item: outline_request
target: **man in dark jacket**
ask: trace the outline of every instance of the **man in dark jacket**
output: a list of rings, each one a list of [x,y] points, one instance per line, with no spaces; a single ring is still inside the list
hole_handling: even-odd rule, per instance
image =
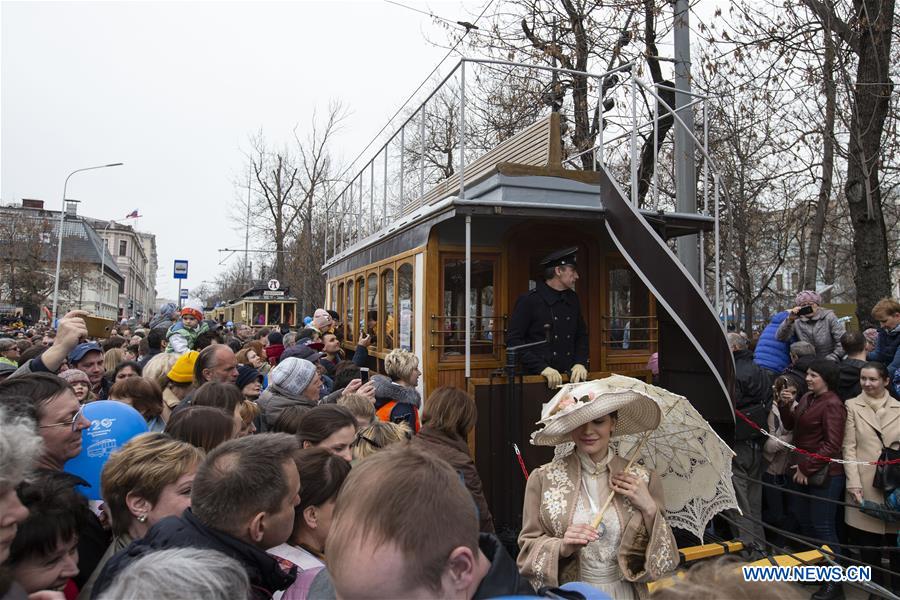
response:
[[[738,416],[736,420],[733,466],[735,494],[741,511],[751,519],[747,519],[740,515],[734,515],[740,530],[735,532],[747,548],[764,543],[765,535],[760,523],[762,516],[762,487],[758,482],[762,477],[765,467],[762,453],[764,436]],[[735,362],[735,409],[758,425],[765,427],[771,404],[771,381],[769,375],[755,363],[746,338],[736,333],[729,333],[727,337]]]
[[[847,400],[861,394],[860,371],[866,362],[866,353],[865,348],[866,340],[863,334],[857,331],[847,331],[841,338],[841,344],[846,353],[840,363],[840,384],[836,392],[841,400]]]
[[[480,534],[475,506],[469,493],[448,463],[420,449],[394,446],[369,457],[353,469],[338,496],[328,543],[328,567],[338,597],[360,599],[431,597],[475,599],[535,594],[533,588],[519,573],[514,562],[497,538],[490,534]],[[396,506],[398,501],[405,505],[402,519],[385,518],[384,506]]]
[[[570,381],[575,382],[586,380],[589,354],[589,337],[587,328],[581,314],[578,297],[574,290],[578,277],[576,266],[577,247],[558,251],[544,258],[540,264],[543,269],[543,281],[539,281],[534,289],[520,296],[509,320],[507,346],[510,347],[545,340],[545,326],[550,326],[550,341],[546,344],[520,352],[521,363],[526,374],[542,374],[552,389],[561,384],[561,373],[570,372]]]
[[[97,598],[116,576],[138,558],[152,551],[180,547],[190,547],[216,550],[238,561],[245,569],[251,584],[252,599],[270,599],[275,591],[287,589],[296,577],[296,567],[287,573],[265,551],[286,541],[292,531],[295,507],[299,504],[300,479],[291,454],[299,448],[296,439],[288,434],[258,434],[224,442],[210,453],[196,474],[191,495],[192,506],[179,517],[167,517],[152,527],[144,538],[137,540],[112,558],[105,566],[95,585],[92,598]]]
[[[790,349],[790,354],[791,364],[786,368],[782,374],[791,378],[798,393],[797,397],[799,398],[807,392],[807,388],[805,379],[809,366],[816,358],[815,349],[813,345],[808,342],[802,341],[798,341],[791,344]]]

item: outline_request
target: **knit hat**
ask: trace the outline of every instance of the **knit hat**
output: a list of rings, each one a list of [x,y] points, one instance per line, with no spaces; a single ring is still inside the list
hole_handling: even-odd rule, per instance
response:
[[[255,381],[262,381],[262,376],[257,369],[249,365],[238,365],[238,376],[235,384],[242,390],[247,385]]]
[[[181,311],[181,317],[188,316],[193,316],[196,320],[201,321],[203,317],[203,313],[194,308],[188,307],[184,307]]]
[[[77,382],[81,382],[90,386],[90,380],[86,373],[78,369],[71,368],[58,374],[58,376],[71,385]]]
[[[268,334],[267,338],[269,343],[270,344],[283,344],[283,335],[278,331],[273,331]]]
[[[289,396],[299,396],[311,383],[316,372],[316,367],[310,361],[294,357],[290,357],[283,360],[271,370],[268,376],[269,386],[285,392]]]
[[[192,299],[185,303],[185,304],[181,310],[181,316],[189,315],[195,317],[199,321],[203,321],[203,307],[201,302],[196,299]]]
[[[822,298],[816,291],[810,290],[803,290],[796,295],[795,300],[795,305],[800,306],[804,304],[814,303],[818,305],[822,304]]]
[[[168,373],[167,376],[172,382],[184,384],[193,382],[194,373],[193,375],[194,368],[199,352],[195,351],[188,351],[180,356]]]

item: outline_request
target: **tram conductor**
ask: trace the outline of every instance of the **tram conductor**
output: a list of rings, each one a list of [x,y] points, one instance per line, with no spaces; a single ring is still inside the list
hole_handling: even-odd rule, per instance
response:
[[[519,297],[509,321],[507,345],[511,347],[538,341],[545,339],[545,324],[550,326],[549,343],[522,351],[520,355],[524,372],[529,375],[540,374],[547,380],[548,387],[554,388],[562,384],[562,373],[569,373],[571,382],[585,381],[587,374],[586,367],[589,355],[589,334],[580,310],[580,303],[574,288],[579,277],[576,268],[576,258],[577,246],[553,252],[540,261],[543,276],[534,289]]]

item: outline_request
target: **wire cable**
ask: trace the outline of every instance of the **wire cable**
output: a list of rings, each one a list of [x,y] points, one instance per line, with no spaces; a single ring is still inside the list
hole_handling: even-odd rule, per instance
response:
[[[456,49],[472,29],[467,27],[463,34],[433,69],[408,97],[370,141],[356,156],[340,174],[336,179],[341,180],[356,163],[359,159],[372,145],[386,129],[390,126],[393,121],[424,86]],[[477,24],[478,20],[484,15],[495,0],[489,0],[482,11],[475,20],[473,24]]]
[[[790,488],[784,487],[759,480],[737,472],[733,472],[732,475],[740,479],[757,483],[766,487],[778,489],[785,493],[816,500],[835,504],[860,510],[860,506],[855,504],[814,495]],[[879,512],[895,516],[900,520],[900,511],[896,511],[886,508],[878,508]]]
[[[823,545],[837,545],[841,547],[853,547],[839,542],[828,541],[797,534],[780,529],[764,522],[744,514],[742,517],[753,523],[775,532],[786,538],[808,546],[834,558],[846,561],[850,563],[866,566],[871,566],[872,569],[894,576],[900,576],[900,573],[889,570],[879,566],[875,566],[853,558],[846,555],[837,553],[832,550],[827,550],[821,547]],[[723,514],[719,513],[722,518],[741,530],[741,525]],[[750,536],[759,541],[759,538],[752,533],[747,532]],[[762,540],[767,545],[772,545],[768,541]]]
[[[751,537],[776,551],[780,554],[789,556],[804,565],[810,565],[814,563],[807,561],[784,548],[782,548],[764,540],[760,540],[755,534],[748,532]],[[844,582],[853,587],[871,593],[873,588],[881,588],[879,584],[852,582]],[[821,548],[799,540],[801,542],[820,552],[825,556],[827,560],[834,562],[832,558],[828,556],[829,552]],[[735,527],[741,526],[723,513],[719,513],[718,516]],[[878,594],[882,594],[887,590],[878,589]],[[886,572],[896,576],[891,570]],[[890,592],[892,598],[898,598]],[[876,568],[880,571],[887,571],[880,568]],[[876,567],[862,563],[866,566]],[[769,526],[764,524],[768,528]]]

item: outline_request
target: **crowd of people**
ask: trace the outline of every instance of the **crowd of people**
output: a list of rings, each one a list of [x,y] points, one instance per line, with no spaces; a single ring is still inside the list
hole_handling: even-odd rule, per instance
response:
[[[773,317],[752,350],[748,339],[739,333],[727,334],[736,365],[735,409],[740,412],[735,433],[734,485],[743,515],[735,516],[737,536],[760,555],[770,549],[782,554],[787,549],[808,549],[807,540],[815,545],[826,543],[842,561],[855,560],[873,566],[873,580],[890,590],[900,590],[900,552],[887,550],[900,545],[896,515],[900,502],[894,490],[879,480],[883,473],[899,466],[869,464],[886,458],[885,449],[900,449],[900,302],[884,298],[873,307],[872,318],[880,327],[849,332],[830,310],[821,307],[821,296],[810,290],[796,295],[796,306]],[[844,597],[840,583],[825,583],[812,598],[823,600]]]
[[[462,390],[442,386],[422,400],[417,356],[398,348],[381,360],[383,374],[368,374],[370,336],[363,332],[353,352],[345,352],[331,313],[317,309],[305,329],[224,327],[189,307],[140,326],[123,325],[103,339],[89,339],[83,312],[69,312],[52,327],[7,328],[0,339],[0,591],[3,598],[304,598],[494,597],[504,595],[547,595],[626,599],[647,597],[647,584],[673,571],[679,562],[675,538],[665,518],[659,478],[645,467],[629,468],[610,448],[611,437],[648,429],[648,399],[637,393],[606,395],[554,407],[532,439],[535,444],[569,448],[528,478],[518,556],[512,556],[495,535],[493,519],[467,441],[478,419],[474,399]],[[764,411],[743,400],[738,406],[775,436],[820,455],[870,461],[882,450],[871,438],[900,439],[900,403],[888,396],[891,363],[863,362],[852,333],[840,333],[840,351],[802,339],[792,342],[789,361],[775,379],[752,361],[744,337],[732,335],[741,398],[757,398]],[[735,473],[774,484],[765,494],[736,478],[742,503],[758,502],[760,518],[840,545],[833,505],[787,503],[776,487],[803,489],[809,496],[885,503],[885,497],[872,487],[872,468],[813,460],[792,464],[784,448],[751,427],[738,435]],[[141,415],[148,429],[112,452],[101,470],[99,500],[90,502],[80,492],[88,482],[64,470],[67,461],[81,455],[86,405],[101,400],[125,403]],[[897,527],[847,509],[847,522],[869,544],[884,543]],[[884,356],[886,343],[900,336],[900,305],[892,301],[875,307],[886,315],[873,352]],[[843,365],[857,360],[859,390],[845,405],[838,395]],[[799,305],[776,333],[789,341],[820,329],[799,327]],[[589,523],[611,491],[616,498],[597,526]],[[659,594],[678,597],[679,584]]]

